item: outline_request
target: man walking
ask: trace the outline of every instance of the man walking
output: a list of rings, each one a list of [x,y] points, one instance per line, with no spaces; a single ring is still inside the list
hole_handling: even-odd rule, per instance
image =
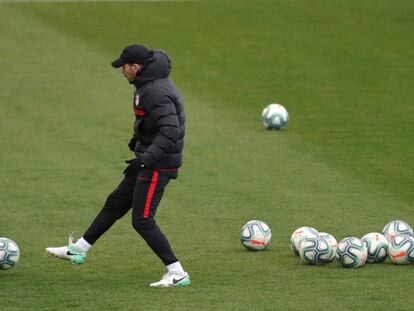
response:
[[[182,155],[185,120],[182,101],[179,92],[168,77],[171,69],[171,63],[167,54],[160,50],[148,50],[145,46],[135,44],[125,48],[119,58],[111,63],[114,68],[122,68],[122,72],[129,83],[134,85],[134,91],[133,110],[135,115],[134,134],[129,144],[129,148],[134,152],[135,158],[126,162],[130,165],[124,170],[124,177],[120,184],[108,197],[104,206],[81,238],[74,243],[70,235],[68,246],[45,248],[48,254],[57,258],[69,260],[75,264],[83,264],[86,259],[86,254],[92,246],[117,220],[121,218],[132,208],[132,224],[134,228],[166,266],[168,272],[157,282],[149,285],[153,287],[185,286],[190,284],[190,279],[188,273],[184,271],[180,263],[174,254],[167,239],[155,222],[155,215],[165,189],[171,179],[177,178],[179,168],[182,164]]]

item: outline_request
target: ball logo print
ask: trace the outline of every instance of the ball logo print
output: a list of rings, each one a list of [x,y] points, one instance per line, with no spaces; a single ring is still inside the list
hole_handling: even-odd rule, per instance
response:
[[[268,225],[262,221],[258,220],[251,220],[244,225],[241,229],[240,234],[240,239],[242,244],[245,248],[249,250],[254,251],[264,250],[268,245],[271,241],[271,231]]]
[[[394,264],[398,264],[402,265],[411,264],[414,262],[414,238],[408,235],[397,235],[390,241],[388,246],[389,252],[389,256],[391,260]]]

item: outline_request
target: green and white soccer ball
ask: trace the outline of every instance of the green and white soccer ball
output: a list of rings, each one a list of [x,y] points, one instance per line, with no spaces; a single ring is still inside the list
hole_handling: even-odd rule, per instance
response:
[[[247,249],[251,251],[256,251],[263,250],[270,244],[271,240],[271,231],[269,227],[265,222],[258,220],[251,220],[244,225],[241,229],[240,234],[240,239],[243,246]]]
[[[355,237],[348,237],[341,240],[338,244],[336,257],[343,267],[348,268],[356,268],[361,266],[365,264],[367,257],[367,249],[364,242],[359,239]]]
[[[367,249],[367,258],[366,263],[378,263],[382,262],[387,258],[388,252],[388,240],[383,234],[375,232],[367,234],[360,239],[364,242]]]
[[[335,256],[334,250],[328,242],[322,237],[318,236],[319,237],[306,237],[301,240],[300,245],[300,249],[299,253],[304,262],[311,265],[322,264],[329,263]]]
[[[410,264],[414,262],[414,237],[407,235],[397,235],[389,242],[388,246],[389,256],[392,262],[396,264]]]
[[[316,238],[320,236],[317,230],[311,227],[304,226],[304,227],[297,228],[292,234],[290,240],[290,245],[292,253],[296,256],[299,256],[300,246],[300,242],[306,237],[312,238]]]
[[[331,262],[336,256],[337,246],[337,242],[336,238],[332,235],[328,233],[324,232],[319,232],[319,236],[325,239],[328,243],[333,249],[332,256],[330,260]]]
[[[273,103],[273,104],[268,105],[262,112],[261,118],[264,126],[268,129],[282,130],[286,127],[289,117],[288,113],[285,107],[281,106],[283,105]]]
[[[395,236],[400,235],[406,235],[413,236],[413,230],[408,223],[405,222],[400,220],[393,220],[386,224],[383,230],[383,233],[389,241],[393,239]]]
[[[16,265],[19,259],[20,253],[19,247],[18,246],[16,242],[10,239],[6,238],[0,238],[0,270],[6,270],[10,269]]]

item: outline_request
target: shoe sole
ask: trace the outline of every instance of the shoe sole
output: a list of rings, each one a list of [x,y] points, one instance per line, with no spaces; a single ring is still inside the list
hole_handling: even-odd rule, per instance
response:
[[[74,258],[64,258],[54,254],[54,253],[47,251],[45,252],[47,253],[49,257],[51,257],[63,260],[70,261],[72,264],[77,265],[82,265],[84,262],[85,261],[81,262],[78,261],[72,259]],[[86,260],[85,258],[84,260]]]
[[[175,284],[167,285],[150,285],[150,287],[159,288],[165,288],[183,286],[189,286],[191,284],[190,279],[187,279],[183,280]]]
[[[184,280],[174,285],[177,286],[189,286],[191,284],[190,279],[186,279],[188,280]]]
[[[49,257],[60,259],[62,260],[66,260],[70,261],[70,259],[68,258],[63,258],[56,255],[51,252],[47,251],[46,252]]]

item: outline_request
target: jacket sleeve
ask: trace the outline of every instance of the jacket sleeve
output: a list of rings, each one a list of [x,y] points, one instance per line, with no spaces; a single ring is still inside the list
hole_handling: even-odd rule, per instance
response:
[[[148,94],[147,101],[148,105],[147,112],[155,123],[158,129],[158,131],[152,143],[142,155],[142,162],[145,166],[152,167],[156,164],[155,163],[161,160],[172,150],[179,139],[180,133],[178,116],[172,98],[166,94],[151,92],[153,94]]]

